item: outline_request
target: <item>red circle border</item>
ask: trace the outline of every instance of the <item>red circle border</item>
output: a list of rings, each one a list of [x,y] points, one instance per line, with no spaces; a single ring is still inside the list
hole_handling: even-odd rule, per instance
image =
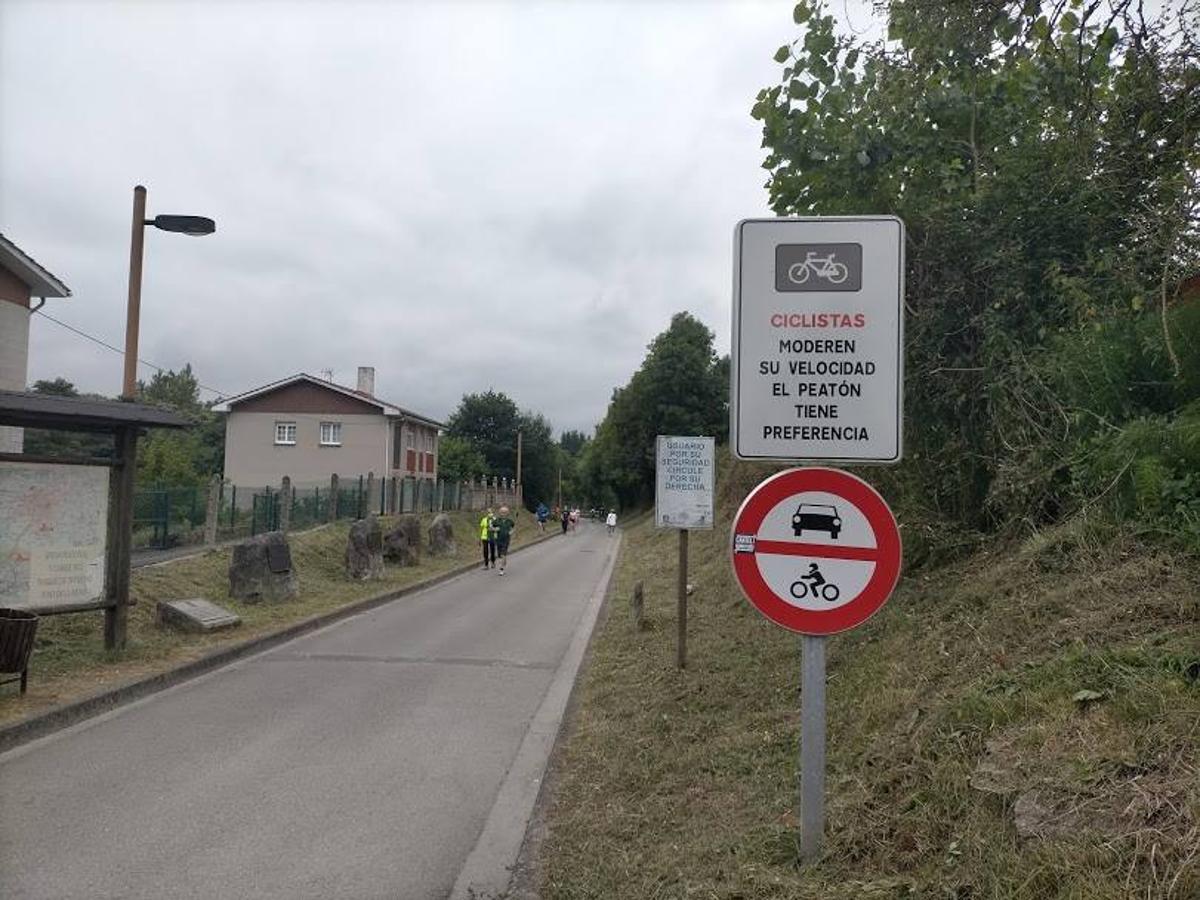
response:
[[[899,579],[902,557],[902,544],[896,520],[886,502],[870,484],[848,472],[824,467],[805,467],[780,472],[761,483],[745,498],[734,519],[730,537],[729,551],[736,580],[746,598],[770,621],[796,633],[817,636],[838,633],[859,626],[878,611],[889,599]],[[737,553],[733,550],[735,534],[756,534],[767,514],[786,497],[806,491],[821,491],[841,496],[856,506],[866,516],[874,531],[879,555],[870,579],[857,598],[829,612],[820,612],[801,609],[779,598],[762,577],[755,553]]]

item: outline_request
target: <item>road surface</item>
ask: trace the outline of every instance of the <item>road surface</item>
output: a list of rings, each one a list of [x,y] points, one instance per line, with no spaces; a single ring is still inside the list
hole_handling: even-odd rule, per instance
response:
[[[0,898],[182,899],[437,898],[448,896],[468,858],[481,866],[477,843],[514,785],[507,772],[530,773],[530,745],[543,762],[550,741],[529,741],[531,721],[547,722],[542,700],[565,694],[617,542],[598,527],[581,525],[579,534],[557,538],[513,556],[506,576],[479,570],[348,620],[0,756]]]

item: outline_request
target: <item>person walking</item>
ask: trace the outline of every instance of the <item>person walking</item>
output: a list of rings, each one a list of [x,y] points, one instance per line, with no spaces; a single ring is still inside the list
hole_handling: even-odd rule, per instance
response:
[[[561,511],[561,526],[563,535],[567,534],[569,523],[569,511],[564,507]]]
[[[606,518],[607,532],[609,535],[613,535],[617,522],[617,516],[614,510],[610,510]]]
[[[543,502],[539,504],[536,510],[536,516],[540,531],[544,534],[545,530],[546,522],[549,516],[549,511]]]
[[[483,558],[483,567],[486,571],[490,564],[494,569],[496,561],[496,547],[493,510],[489,507],[479,522],[480,536]]]
[[[500,506],[499,515],[494,518],[493,522],[496,536],[495,543],[495,551],[499,558],[499,573],[502,577],[505,573],[506,560],[512,533],[515,529],[515,520],[509,516],[509,508],[505,506]]]

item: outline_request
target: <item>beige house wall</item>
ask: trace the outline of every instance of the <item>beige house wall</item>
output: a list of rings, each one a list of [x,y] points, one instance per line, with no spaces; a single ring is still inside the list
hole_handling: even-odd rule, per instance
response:
[[[327,485],[332,474],[349,477],[373,473],[381,477],[390,472],[390,445],[391,423],[384,415],[251,412],[233,412],[227,414],[224,471],[225,479],[241,487],[277,486],[284,475],[290,476],[294,486]],[[341,422],[341,446],[320,446],[320,422]],[[276,422],[294,422],[296,426],[296,445],[275,445]]]
[[[0,390],[23,391],[27,386],[28,348],[30,317],[28,288],[18,281],[5,270],[0,267]],[[0,425],[0,452],[19,453],[23,447],[23,429]]]

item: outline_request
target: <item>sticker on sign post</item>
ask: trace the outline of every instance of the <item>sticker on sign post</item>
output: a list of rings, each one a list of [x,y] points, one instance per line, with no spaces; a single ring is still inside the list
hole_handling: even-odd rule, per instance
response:
[[[883,498],[866,482],[844,471],[824,468],[805,468],[785,471],[761,483],[744,501],[733,523],[731,548],[734,573],[745,596],[765,617],[785,628],[804,635],[827,635],[855,628],[880,609],[893,592],[900,572],[901,542],[895,518]]]

